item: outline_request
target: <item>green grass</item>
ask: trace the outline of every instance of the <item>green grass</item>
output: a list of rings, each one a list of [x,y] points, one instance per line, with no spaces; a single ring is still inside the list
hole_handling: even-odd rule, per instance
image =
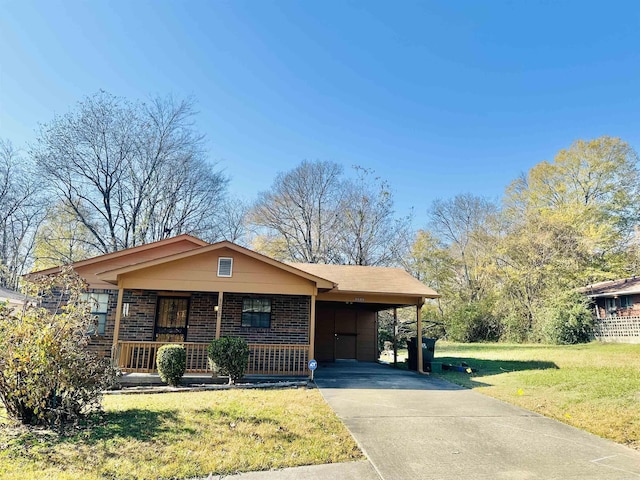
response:
[[[591,343],[586,345],[564,346],[494,344],[457,344],[438,341],[436,345],[435,362],[458,364],[464,362],[479,371],[471,375],[454,372],[442,372],[437,375],[465,387],[476,389],[482,393],[531,410],[636,449],[640,449],[640,345]]]
[[[94,419],[92,428],[84,428],[71,435],[61,436],[49,431],[9,426],[6,422],[0,429],[0,479],[54,478],[71,479],[116,478],[120,479],[183,478],[280,468],[303,465],[348,461],[363,457],[347,430],[324,401],[317,390],[290,389],[285,390],[238,390],[158,394],[154,395],[117,395],[104,397],[104,413]]]

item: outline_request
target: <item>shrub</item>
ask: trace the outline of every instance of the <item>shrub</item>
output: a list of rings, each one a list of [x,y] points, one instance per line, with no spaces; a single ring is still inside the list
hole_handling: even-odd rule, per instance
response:
[[[65,269],[59,276],[38,278],[31,286],[31,295],[37,294],[56,300],[59,306],[54,312],[31,305],[27,306],[17,314],[12,314],[4,304],[0,306],[0,398],[9,416],[25,424],[44,425],[60,427],[69,422],[77,422],[84,414],[100,408],[101,391],[113,384],[116,372],[110,367],[108,360],[100,359],[87,349],[90,338],[86,333],[95,328],[95,319],[90,312],[91,306],[80,298],[86,284],[70,269]]]
[[[531,321],[527,314],[519,311],[511,311],[502,319],[503,327],[502,334],[500,340],[513,343],[523,343],[534,340],[531,336]]]
[[[476,302],[463,305],[459,307],[448,315],[445,322],[446,326],[447,336],[449,340],[463,342],[496,341],[500,338],[502,327],[501,323],[492,312],[489,304],[482,302]]]
[[[233,384],[243,376],[248,364],[249,348],[247,342],[243,339],[235,337],[221,337],[223,338],[213,340],[208,347],[208,355],[210,359],[217,367],[218,372],[223,375],[229,375],[229,384]]]
[[[172,386],[178,386],[186,370],[186,349],[181,345],[171,344],[160,347],[157,353],[156,362],[159,375],[162,381]]]
[[[543,310],[543,317],[540,336],[542,341],[554,344],[573,344],[589,342],[593,337],[593,317],[588,308],[587,300],[583,296],[576,292],[567,292],[565,293],[559,293]]]

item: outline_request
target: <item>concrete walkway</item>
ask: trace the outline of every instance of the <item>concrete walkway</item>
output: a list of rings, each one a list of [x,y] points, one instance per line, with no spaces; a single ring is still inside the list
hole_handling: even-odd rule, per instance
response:
[[[640,478],[640,453],[558,422],[435,378],[375,364],[336,364],[318,367],[316,382],[323,396],[349,429],[383,480],[435,479],[442,480],[476,479],[481,480],[508,479],[529,480],[534,479],[631,480]],[[365,473],[360,478],[376,478]],[[334,478],[343,478],[336,472]]]

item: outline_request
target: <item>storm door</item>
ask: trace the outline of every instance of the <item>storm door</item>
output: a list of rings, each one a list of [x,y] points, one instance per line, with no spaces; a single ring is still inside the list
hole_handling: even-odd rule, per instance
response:
[[[162,342],[182,342],[186,341],[189,304],[189,297],[159,297],[158,304],[155,328],[155,341]]]

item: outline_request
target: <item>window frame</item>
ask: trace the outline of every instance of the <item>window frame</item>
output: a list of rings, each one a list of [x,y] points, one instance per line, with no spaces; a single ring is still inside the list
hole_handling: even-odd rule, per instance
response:
[[[634,307],[633,306],[633,299],[632,295],[624,295],[620,296],[620,308],[625,308],[625,309]]]
[[[95,327],[89,330],[88,334],[91,335],[104,336],[106,333],[106,325],[109,308],[110,294],[105,292],[87,292],[81,294],[81,299],[89,303],[91,307],[90,314],[94,316],[97,320]],[[106,301],[102,302],[100,300],[100,296],[106,296]],[[99,309],[104,306],[104,311]]]
[[[263,297],[242,297],[241,323],[241,327],[246,328],[260,328],[267,329],[271,328],[272,312],[272,299]],[[251,305],[247,307],[247,303],[251,303]]]
[[[233,258],[231,257],[218,257],[218,262],[217,275],[218,277],[227,278],[231,278],[233,274]],[[230,262],[229,270],[229,274],[227,275],[221,274],[221,262],[226,260]]]

